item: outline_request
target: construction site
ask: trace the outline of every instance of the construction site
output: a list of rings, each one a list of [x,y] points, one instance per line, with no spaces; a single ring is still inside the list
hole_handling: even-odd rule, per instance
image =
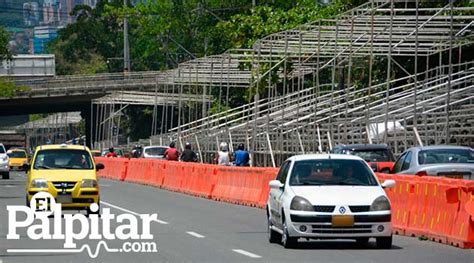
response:
[[[120,125],[121,111],[128,106],[139,105],[153,106],[151,138],[139,142],[148,145],[166,145],[175,140],[181,150],[185,142],[193,143],[203,162],[210,162],[212,153],[216,153],[220,142],[229,142],[231,152],[237,144],[243,143],[252,155],[253,165],[278,167],[289,155],[326,152],[337,144],[382,143],[390,145],[396,156],[412,146],[446,144],[474,146],[474,70],[473,51],[474,6],[459,6],[452,2],[443,4],[396,0],[386,1],[373,0],[330,19],[323,19],[270,35],[257,41],[251,49],[232,49],[222,54],[203,57],[179,64],[178,68],[156,72],[141,72],[58,78],[39,83],[32,81],[24,85],[33,86],[32,92],[40,92],[46,86],[49,93],[59,92],[67,84],[68,90],[105,90],[104,95],[94,100],[90,112],[94,125],[90,126],[94,148],[102,148],[118,144],[118,135],[112,131]],[[234,90],[244,90],[247,98],[236,107],[229,107],[229,98]],[[212,113],[211,107],[218,108],[217,113]]]

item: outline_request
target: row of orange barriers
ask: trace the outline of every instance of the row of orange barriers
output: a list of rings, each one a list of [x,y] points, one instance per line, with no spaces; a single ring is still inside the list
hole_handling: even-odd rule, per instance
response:
[[[268,181],[274,179],[278,170],[273,168],[228,167],[205,164],[176,162],[144,159],[135,159],[113,158],[96,157],[96,163],[104,163],[105,169],[99,170],[98,175],[107,178],[149,185],[173,191],[180,192],[206,198],[250,206],[265,207],[269,190]]]
[[[422,177],[410,175],[377,174],[379,180],[383,181],[388,179],[392,179],[396,181],[396,187],[386,190],[392,205],[392,220],[396,234],[418,237],[425,237],[433,241],[463,248],[474,248],[474,181],[444,178],[445,177]]]
[[[464,248],[474,248],[474,182],[465,180],[443,178],[439,177],[422,177],[406,175],[397,175],[376,173],[380,181],[391,179],[396,180],[396,186],[391,189],[385,189],[392,203],[392,220],[395,234],[413,236],[423,236],[433,241]],[[278,169],[270,168],[230,167],[202,164],[143,159],[107,158],[97,157],[96,162],[104,163],[105,169],[99,171],[99,176],[123,181],[139,183],[210,199],[257,207],[265,207],[269,190],[268,181],[275,179]]]

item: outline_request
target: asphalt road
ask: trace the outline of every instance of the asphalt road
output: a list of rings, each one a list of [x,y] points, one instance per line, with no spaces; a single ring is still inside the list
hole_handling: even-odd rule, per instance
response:
[[[414,238],[395,236],[393,249],[387,250],[376,249],[373,240],[368,248],[358,248],[353,241],[320,241],[304,242],[300,248],[287,250],[277,244],[271,244],[267,242],[265,212],[261,209],[223,203],[194,197],[141,185],[107,180],[100,180],[102,208],[108,207],[116,215],[129,211],[141,214],[157,213],[159,221],[151,223],[151,232],[157,245],[157,253],[118,253],[107,252],[101,249],[96,259],[91,259],[86,251],[71,253],[55,253],[51,252],[38,254],[7,253],[7,249],[54,249],[63,248],[63,241],[30,240],[26,235],[26,231],[20,231],[21,240],[7,240],[8,222],[7,205],[23,205],[25,201],[24,183],[25,177],[24,173],[12,173],[11,180],[0,180],[0,263],[21,262],[195,262],[365,262],[467,262],[474,262],[474,250],[464,250],[427,241],[420,241]],[[117,248],[122,247],[122,240],[107,241],[108,247]],[[95,251],[97,241],[86,240],[78,243],[78,247],[88,243]],[[112,228],[118,225],[113,223]]]

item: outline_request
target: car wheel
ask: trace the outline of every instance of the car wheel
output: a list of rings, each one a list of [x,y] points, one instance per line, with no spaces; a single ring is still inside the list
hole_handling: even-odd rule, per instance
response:
[[[9,172],[6,172],[2,174],[2,179],[9,179],[10,177]]]
[[[376,238],[376,242],[377,248],[384,249],[390,249],[392,246],[393,237],[391,236],[387,237],[380,237]]]
[[[267,218],[267,227],[268,239],[270,243],[277,243],[281,240],[281,236],[279,233],[272,229],[273,224],[272,223],[269,215]]]
[[[356,241],[357,246],[362,247],[366,247],[368,246],[369,238],[365,237],[361,237],[363,238],[357,238]]]
[[[297,245],[297,238],[293,237],[290,237],[288,233],[288,229],[287,225],[286,220],[284,220],[283,225],[283,233],[281,238],[281,242],[284,248],[295,248]],[[283,217],[284,219],[284,216]]]
[[[26,195],[25,198],[26,202],[26,206],[29,207],[30,207],[30,203],[28,199],[28,195]]]

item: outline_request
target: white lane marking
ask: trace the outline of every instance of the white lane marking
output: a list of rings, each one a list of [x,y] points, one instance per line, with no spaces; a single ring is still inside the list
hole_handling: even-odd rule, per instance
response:
[[[110,187],[110,185],[106,184],[100,184],[99,182],[100,187]]]
[[[103,205],[109,206],[116,209],[138,216],[140,216],[140,214],[124,208],[114,205],[104,201],[100,201],[100,203],[105,204]],[[158,220],[153,220],[156,222],[160,224],[168,224],[168,222],[162,220],[156,219]]]
[[[5,185],[2,187],[10,188],[14,188],[18,186],[10,185]],[[1,263],[1,262],[0,261],[0,263]]]
[[[240,249],[232,249],[234,252],[247,256],[251,258],[261,258],[261,256],[257,255],[247,251]]]
[[[202,235],[195,232],[189,231],[185,233],[187,233],[188,234],[195,237],[200,238],[204,238],[206,237]]]

